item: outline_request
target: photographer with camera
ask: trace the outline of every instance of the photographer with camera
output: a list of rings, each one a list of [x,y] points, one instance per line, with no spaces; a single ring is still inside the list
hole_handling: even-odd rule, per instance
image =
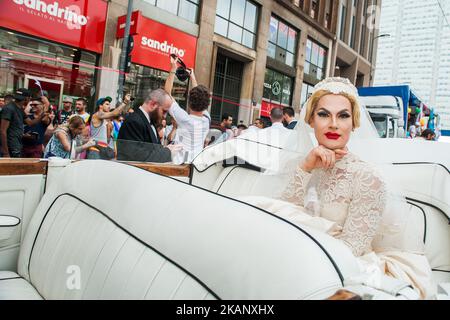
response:
[[[22,137],[24,133],[24,124],[31,126],[38,124],[46,114],[42,113],[38,116],[33,116],[32,118],[27,114],[26,110],[30,109],[29,104],[32,94],[27,88],[19,88],[14,95],[14,101],[12,101],[7,105],[2,108],[1,123],[0,128],[1,150],[2,156],[7,158],[11,157],[16,158],[20,158],[22,154],[23,143],[22,142]]]
[[[171,94],[172,89],[175,76],[176,75],[180,81],[185,81],[189,77],[192,81],[192,88],[189,92],[189,114],[179,106],[175,100],[171,95],[172,105],[169,110],[170,115],[177,122],[177,133],[175,137],[175,143],[183,145],[183,153],[179,154],[173,161],[177,163],[191,162],[203,149],[205,140],[209,130],[211,119],[207,109],[210,102],[210,93],[208,88],[202,85],[198,85],[194,73],[193,69],[187,69],[182,60],[174,54],[170,55],[171,70],[165,84],[165,89],[167,93]],[[182,67],[177,67],[179,63]]]
[[[41,119],[38,123],[31,125],[26,125],[24,129],[24,134],[22,138],[23,147],[22,152],[22,157],[27,158],[42,158],[44,149],[44,137],[46,130],[49,125],[51,121],[49,113],[44,111],[44,107],[48,109],[49,104],[47,99],[44,97],[39,97],[41,98],[32,99],[29,105],[30,109],[30,113],[27,117],[32,120],[37,119]]]

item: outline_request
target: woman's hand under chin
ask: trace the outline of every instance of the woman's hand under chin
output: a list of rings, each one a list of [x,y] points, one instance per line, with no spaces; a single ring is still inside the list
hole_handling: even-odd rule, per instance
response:
[[[311,172],[313,169],[320,168],[328,169],[334,167],[336,161],[341,159],[348,153],[348,149],[346,147],[343,149],[338,149],[332,150],[325,147],[321,145],[311,150],[305,158],[301,164],[301,169],[307,172]]]

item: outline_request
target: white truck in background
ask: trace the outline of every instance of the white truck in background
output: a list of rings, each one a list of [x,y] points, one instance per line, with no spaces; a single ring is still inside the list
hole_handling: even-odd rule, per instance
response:
[[[405,128],[404,130],[405,122],[403,117],[404,111],[404,106],[401,97],[392,96],[388,95],[384,96],[361,96],[360,98],[361,102],[366,108],[369,113],[380,138],[405,138]]]

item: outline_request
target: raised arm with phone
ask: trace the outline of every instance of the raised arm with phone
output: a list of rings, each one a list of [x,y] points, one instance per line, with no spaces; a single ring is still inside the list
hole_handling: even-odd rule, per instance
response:
[[[175,162],[191,162],[195,157],[203,148],[205,139],[209,130],[210,122],[210,116],[207,110],[210,102],[210,96],[209,89],[202,85],[198,85],[195,77],[194,70],[186,68],[179,57],[172,54],[170,57],[171,70],[165,84],[165,89],[170,95],[173,88],[173,84],[176,74],[178,78],[181,73],[179,63],[188,73],[192,84],[192,88],[189,92],[188,101],[188,109],[189,113],[180,107],[172,96],[173,103],[169,111],[170,115],[176,120],[178,127],[175,139],[175,144],[182,144],[184,153],[183,159],[176,159]]]

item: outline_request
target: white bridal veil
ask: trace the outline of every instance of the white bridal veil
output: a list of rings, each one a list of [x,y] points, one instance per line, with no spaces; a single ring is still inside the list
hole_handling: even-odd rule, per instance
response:
[[[379,251],[392,250],[397,250],[408,251],[414,253],[423,253],[424,249],[422,240],[420,236],[421,232],[414,227],[411,223],[409,206],[401,189],[390,177],[386,168],[392,164],[378,161],[376,163],[369,160],[370,165],[375,166],[383,178],[387,189],[387,201],[386,205],[377,235],[373,243],[374,249]],[[301,159],[313,148],[317,145],[317,139],[315,138],[313,129],[304,121],[306,112],[305,106],[301,111],[295,131],[286,142],[286,153],[280,161],[280,169],[277,174],[283,173],[286,177],[291,177]],[[365,151],[375,146],[380,138],[368,112],[360,102],[360,127],[354,130],[351,135],[348,145],[349,151],[362,159],[367,159]],[[352,85],[348,79],[332,77],[324,80],[315,86],[314,90],[319,90],[324,89],[334,94],[338,94],[344,92],[353,96],[359,100],[357,89]],[[365,148],[352,148],[352,145],[365,146]]]
[[[274,190],[273,197],[277,198],[289,182],[302,158],[313,148],[318,145],[313,130],[304,120],[307,108],[302,108],[296,128],[292,130],[250,130],[235,139],[208,147],[194,159],[193,164],[199,171],[203,171],[211,165],[217,162],[231,160],[230,164],[235,163],[236,159],[242,163],[247,163],[261,168],[262,175],[273,175],[278,181],[277,185],[278,189]],[[405,198],[400,190],[390,178],[385,169],[388,164],[379,162],[375,165],[381,173],[386,183],[388,194],[387,206],[380,227],[379,234],[375,243],[377,248],[404,249],[406,240],[399,239],[404,236],[407,224],[409,212]],[[364,106],[360,103],[360,126],[352,134],[348,145],[349,151],[365,160],[365,150],[369,150],[380,139],[367,111]],[[323,80],[315,86],[314,90],[326,90],[332,93],[337,94],[344,92],[359,99],[357,90],[348,79],[334,77]],[[364,145],[364,148],[352,149],[352,144]],[[415,251],[421,246],[417,245]]]

